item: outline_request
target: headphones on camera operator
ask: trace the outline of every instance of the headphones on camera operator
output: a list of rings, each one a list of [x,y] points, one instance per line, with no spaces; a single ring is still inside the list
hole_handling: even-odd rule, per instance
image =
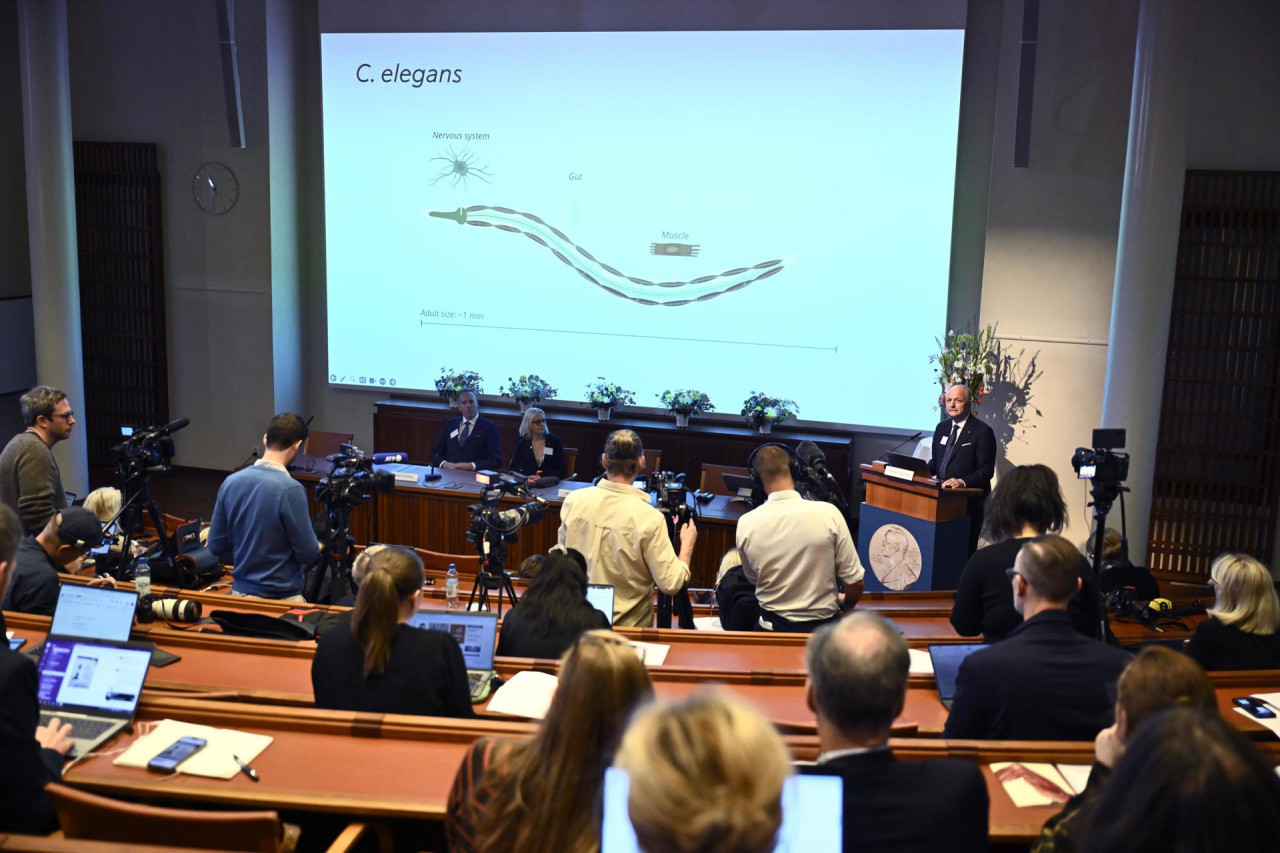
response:
[[[794,451],[787,445],[780,442],[767,442],[755,448],[748,457],[747,466],[752,485],[752,492],[750,498],[751,507],[761,506],[767,499],[762,479],[756,467],[755,462],[758,453],[765,448],[774,447],[782,449],[786,454],[788,461],[788,470],[793,482],[804,497],[809,498],[808,494],[801,490],[801,484],[806,481],[798,459]]]

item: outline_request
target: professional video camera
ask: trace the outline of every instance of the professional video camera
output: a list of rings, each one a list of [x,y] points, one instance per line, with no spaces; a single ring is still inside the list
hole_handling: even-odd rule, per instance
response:
[[[351,443],[341,443],[339,452],[325,458],[334,465],[330,473],[315,486],[316,500],[330,508],[338,506],[351,508],[379,493],[392,493],[395,483],[394,474],[374,471],[375,460]]]
[[[121,430],[124,441],[110,449],[115,459],[117,473],[123,481],[147,474],[168,471],[175,452],[172,434],[190,424],[189,418],[180,418],[164,425],[139,430],[129,426],[122,426]]]
[[[794,455],[803,480],[795,484],[801,495],[809,499],[820,500],[833,504],[848,521],[849,505],[838,482],[828,468],[823,451],[814,442],[806,440],[798,443]]]
[[[134,563],[130,556],[132,539],[141,533],[144,512],[149,515],[161,546],[155,557],[156,566],[162,571],[180,556],[177,544],[167,533],[162,514],[150,490],[150,475],[168,471],[175,452],[173,433],[189,425],[189,418],[180,418],[164,425],[139,429],[129,426],[121,426],[122,442],[111,448],[115,463],[115,472],[122,497],[121,509],[106,527],[115,527],[123,537],[120,541],[121,555],[118,559],[104,561],[104,569],[111,562],[116,579],[128,580],[132,578]]]
[[[1092,448],[1078,447],[1070,461],[1079,478],[1089,480],[1093,510],[1094,535],[1092,568],[1095,586],[1101,577],[1106,519],[1115,499],[1128,489],[1121,484],[1128,474],[1129,454],[1115,452],[1115,448],[1125,446],[1126,436],[1124,429],[1094,429],[1092,436]],[[1100,638],[1106,640],[1107,608],[1099,603],[1100,619]],[[1123,498],[1121,508],[1123,513]]]
[[[685,473],[676,474],[668,471],[651,473],[646,484],[653,495],[653,505],[662,512],[676,530],[693,519],[694,510],[687,500],[688,492]]]
[[[477,472],[476,479],[482,485],[481,502],[467,507],[470,518],[466,539],[475,546],[481,560],[481,569],[476,578],[468,603],[468,609],[478,600],[480,609],[487,609],[489,590],[497,591],[498,613],[501,614],[503,593],[507,595],[513,607],[517,602],[510,576],[505,569],[507,553],[506,544],[518,541],[518,532],[521,527],[541,520],[547,506],[547,501],[529,492],[527,477],[513,472],[500,473],[486,470]],[[498,509],[503,496],[530,498],[526,503],[506,509]]]

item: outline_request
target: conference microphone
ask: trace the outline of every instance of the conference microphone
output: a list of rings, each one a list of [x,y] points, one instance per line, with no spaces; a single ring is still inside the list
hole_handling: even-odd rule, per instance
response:
[[[917,431],[917,432],[892,448],[882,453],[878,459],[882,461],[891,453],[895,452],[905,445],[922,437],[924,433],[921,431]]]
[[[382,453],[374,453],[372,458],[375,464],[402,463],[406,463],[410,460],[407,452],[386,452]]]

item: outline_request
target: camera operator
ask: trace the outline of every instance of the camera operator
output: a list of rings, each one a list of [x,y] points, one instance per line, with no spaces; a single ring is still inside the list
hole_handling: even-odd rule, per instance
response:
[[[691,575],[689,567],[698,533],[691,522],[679,529],[680,551],[678,557],[671,543],[662,513],[651,505],[647,495],[634,487],[634,481],[645,462],[640,436],[630,430],[617,430],[608,436],[601,459],[607,475],[598,485],[571,492],[562,503],[559,544],[579,551],[587,557],[589,582],[615,586],[614,626],[653,626],[653,585],[669,596],[678,594]]]
[[[234,566],[232,594],[302,602],[306,569],[316,562],[320,549],[309,517],[305,487],[290,476],[287,466],[295,459],[309,433],[306,425],[297,414],[277,414],[263,438],[264,453],[253,465],[230,475],[219,489],[209,531],[208,548],[222,561]]]
[[[837,587],[837,577],[845,583],[844,608],[851,608],[861,596],[864,573],[846,523],[836,507],[824,501],[805,500],[796,490],[788,451],[779,445],[764,445],[754,454],[753,465],[768,497],[764,503],[744,515],[737,524],[736,544],[741,553],[744,576],[755,585],[760,608],[760,627],[766,630],[807,633],[826,623],[837,620],[842,612]]]

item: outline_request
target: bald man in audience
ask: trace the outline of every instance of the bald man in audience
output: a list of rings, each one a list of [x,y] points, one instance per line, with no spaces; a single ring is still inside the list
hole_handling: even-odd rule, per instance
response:
[[[891,726],[903,709],[908,682],[909,657],[906,645],[895,628],[876,614],[857,612],[835,624],[819,628],[808,641],[805,657],[807,671],[806,700],[816,716],[821,753],[813,772],[836,774],[844,779],[844,850],[862,853],[900,853],[904,851],[967,853],[987,850],[989,798],[981,771],[973,762],[957,760],[899,761],[888,748]]]
[[[1025,542],[1010,569],[1014,607],[1025,619],[1000,642],[969,655],[958,669],[956,694],[944,731],[944,738],[1039,740],[1093,740],[1097,733],[1113,723],[1114,685],[1130,659],[1130,654],[1078,633],[1067,613],[1067,605],[1080,588],[1079,553],[1069,541],[1058,535],[1044,535]]]
[[[851,609],[862,593],[864,573],[845,520],[836,507],[826,502],[805,500],[796,490],[788,450],[778,445],[764,445],[754,453],[753,466],[768,496],[765,503],[744,515],[737,524],[736,541],[745,577],[754,584],[760,607],[759,626],[766,630],[807,633],[840,617],[842,607]],[[837,585],[837,578],[846,585],[842,604]]]

